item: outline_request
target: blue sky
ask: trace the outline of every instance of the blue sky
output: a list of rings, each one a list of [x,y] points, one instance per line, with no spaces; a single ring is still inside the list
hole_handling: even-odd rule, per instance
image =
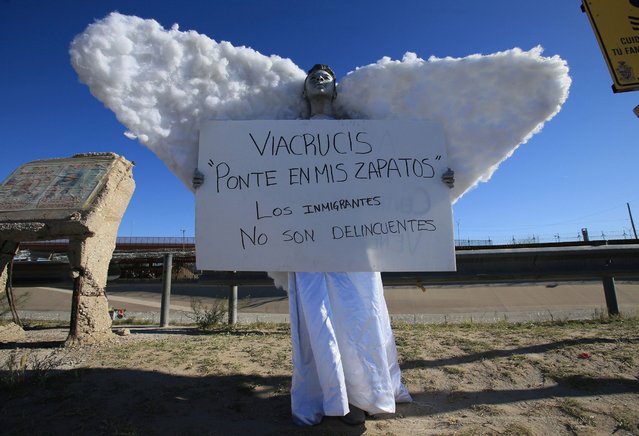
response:
[[[584,226],[593,236],[605,232],[630,232],[627,201],[639,223],[638,119],[631,110],[639,103],[639,92],[612,94],[609,74],[586,15],[580,11],[580,1],[539,0],[534,2],[500,0],[484,2],[395,1],[391,2],[355,1],[345,2],[245,1],[70,1],[0,0],[0,96],[0,127],[3,156],[0,162],[0,180],[28,161],[92,151],[113,151],[137,163],[133,173],[138,186],[120,227],[119,236],[178,236],[194,234],[194,197],[149,150],[122,135],[125,129],[79,80],[69,61],[68,49],[70,41],[89,24],[113,11],[155,19],[166,28],[177,22],[182,30],[195,30],[214,39],[252,47],[263,54],[275,54],[290,58],[304,70],[316,63],[330,63],[339,78],[359,66],[369,64],[386,55],[400,60],[405,51],[415,51],[421,58],[486,54],[515,47],[526,49],[542,44],[547,56],[558,54],[568,61],[573,82],[568,100],[560,113],[498,169],[491,181],[466,194],[454,207],[456,237],[464,239],[492,239],[497,242],[534,235],[551,240],[556,233],[563,238],[576,237]]]

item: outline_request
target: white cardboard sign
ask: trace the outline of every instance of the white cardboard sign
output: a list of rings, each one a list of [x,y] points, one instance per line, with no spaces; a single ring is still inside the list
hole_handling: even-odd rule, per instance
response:
[[[317,120],[290,121],[209,121],[201,129],[198,168],[206,176],[203,184],[196,192],[196,226],[197,268],[209,270],[263,271],[446,271],[455,269],[452,217],[449,188],[440,180],[447,167],[445,134],[439,125],[421,121]]]

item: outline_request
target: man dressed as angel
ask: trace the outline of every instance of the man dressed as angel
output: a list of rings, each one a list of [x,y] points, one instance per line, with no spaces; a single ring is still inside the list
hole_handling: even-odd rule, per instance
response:
[[[350,425],[364,423],[365,414],[395,413],[395,402],[409,402],[412,398],[402,383],[395,344],[383,291],[380,272],[297,272],[287,274],[293,355],[293,376],[291,392],[292,411],[295,422],[306,425],[319,423],[323,416],[339,416]],[[333,104],[337,96],[335,75],[328,65],[317,64],[310,70],[304,83],[304,95],[309,104],[310,119],[335,119]],[[443,176],[444,181],[452,187],[452,171]],[[320,257],[329,253],[317,253]]]
[[[440,124],[447,135],[448,165],[455,170],[454,185],[451,171],[441,177],[450,188],[452,202],[482,181],[488,181],[497,167],[559,111],[568,94],[570,82],[566,63],[557,56],[543,57],[540,46],[526,51],[517,48],[488,55],[423,60],[408,52],[400,62],[385,58],[349,73],[336,87],[335,74],[326,65],[316,65],[306,74],[288,59],[263,55],[251,49],[214,41],[196,32],[181,32],[176,25],[168,31],[155,21],[113,13],[91,25],[73,40],[70,51],[73,65],[80,78],[128,129],[126,136],[137,139],[159,156],[187,187],[192,188],[197,163],[199,127],[208,120],[295,119],[395,119],[430,120]],[[401,382],[397,354],[380,276],[378,272],[296,273],[273,275],[277,284],[289,289],[293,354],[292,411],[294,421],[301,425],[318,424],[324,416],[340,416],[353,425],[364,422],[365,414],[394,413],[396,403],[412,399]]]

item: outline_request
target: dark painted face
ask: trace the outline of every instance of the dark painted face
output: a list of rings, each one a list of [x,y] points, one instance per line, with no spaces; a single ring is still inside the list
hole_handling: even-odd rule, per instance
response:
[[[335,94],[335,80],[331,74],[324,70],[318,69],[308,75],[305,82],[305,94],[307,99],[311,99],[320,96],[329,96],[333,98]]]

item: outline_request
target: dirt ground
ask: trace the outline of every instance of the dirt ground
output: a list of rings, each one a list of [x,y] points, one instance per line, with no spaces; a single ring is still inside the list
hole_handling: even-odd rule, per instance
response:
[[[202,333],[191,327],[165,329],[131,325],[129,336],[114,336],[110,342],[91,346],[61,347],[68,331],[60,328],[31,328],[19,341],[0,342],[0,434],[17,435],[71,434],[112,435],[331,434],[356,435],[462,434],[557,435],[639,434],[639,318],[604,320],[515,324],[489,324],[393,325],[405,382],[415,402],[398,405],[396,414],[368,417],[364,425],[348,426],[336,418],[327,418],[318,426],[303,429],[292,424],[290,413],[291,348],[288,325],[250,325]]]

